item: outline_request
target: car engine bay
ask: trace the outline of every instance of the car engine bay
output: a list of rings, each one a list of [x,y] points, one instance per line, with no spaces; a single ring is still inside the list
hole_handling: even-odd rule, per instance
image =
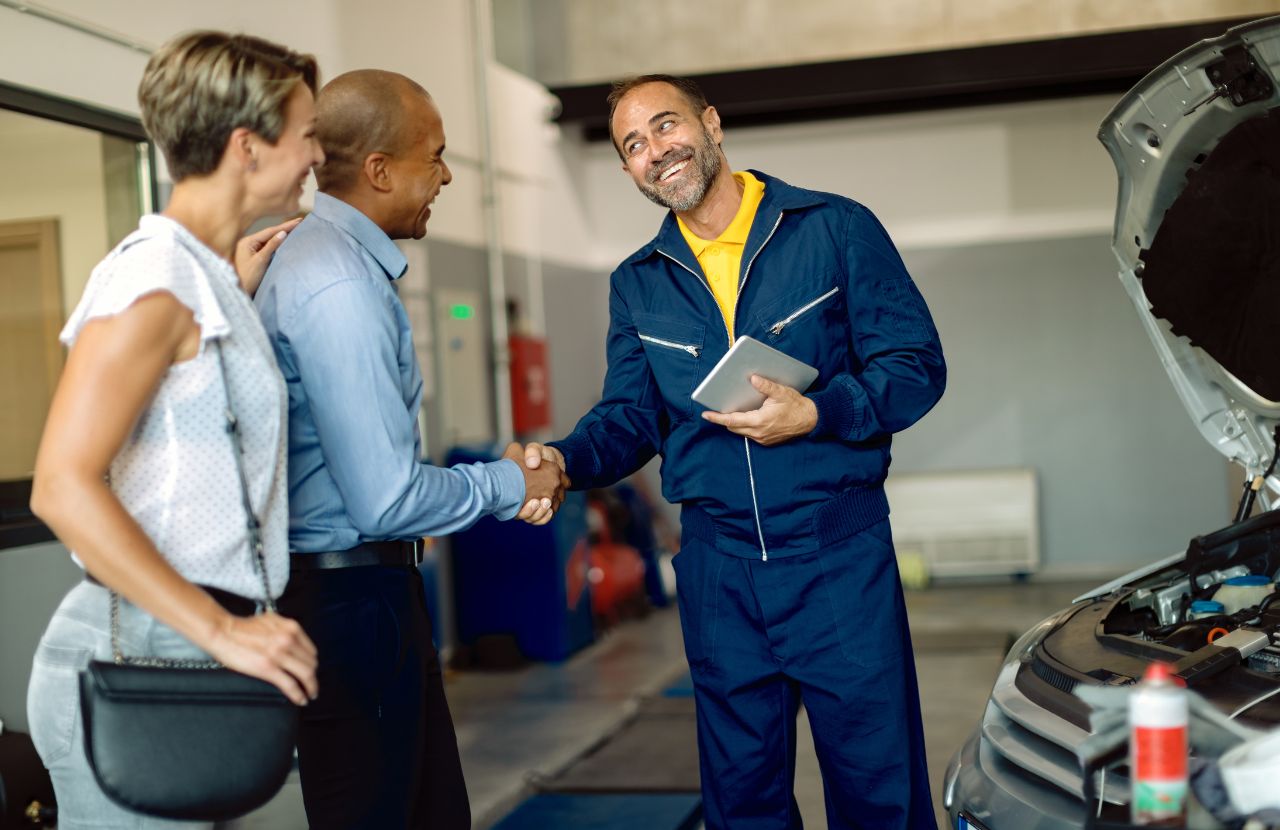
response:
[[[1274,579],[1280,567],[1280,511],[1270,511],[1209,534],[1192,538],[1182,565],[1151,575],[1132,588],[1104,619],[1100,633],[1108,637],[1126,637],[1155,644],[1187,654],[1174,662],[1176,674],[1194,687],[1228,667],[1243,663],[1249,670],[1280,679],[1280,604],[1276,603]]]

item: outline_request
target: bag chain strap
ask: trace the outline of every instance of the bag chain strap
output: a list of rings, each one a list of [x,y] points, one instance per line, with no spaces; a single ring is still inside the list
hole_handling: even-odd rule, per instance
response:
[[[265,561],[260,523],[253,509],[249,494],[247,476],[244,468],[242,440],[238,420],[232,409],[226,368],[221,345],[221,338],[216,338],[212,341],[216,349],[219,368],[222,377],[225,405],[226,430],[231,440],[246,520],[247,537],[254,564],[261,578],[265,598],[264,603],[266,610],[276,612],[276,606],[271,593]],[[121,649],[119,639],[119,595],[112,589],[110,595],[110,621],[113,657],[115,664],[160,668],[197,669],[223,669],[222,664],[214,660],[178,659],[170,658],[125,656]]]

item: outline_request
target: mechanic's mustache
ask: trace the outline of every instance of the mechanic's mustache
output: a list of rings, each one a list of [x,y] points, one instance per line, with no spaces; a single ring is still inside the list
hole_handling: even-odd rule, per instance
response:
[[[655,184],[660,176],[674,165],[693,158],[694,152],[692,148],[685,148],[681,150],[672,150],[649,171],[646,177],[648,183]]]

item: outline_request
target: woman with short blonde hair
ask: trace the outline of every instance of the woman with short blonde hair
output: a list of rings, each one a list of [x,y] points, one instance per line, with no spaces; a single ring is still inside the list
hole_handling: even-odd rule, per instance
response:
[[[267,591],[278,597],[288,579],[285,386],[250,298],[291,222],[242,239],[248,227],[262,217],[296,212],[304,180],[324,158],[314,135],[315,59],[254,37],[200,31],[167,42],[149,61],[138,91],[144,125],[163,153],[176,185],[162,214],[148,216],[95,269],[61,336],[70,353],[51,406],[36,462],[31,508],[70,549],[87,574],[57,609],[34,656],[28,708],[32,737],[56,787],[60,828],[174,826],[118,807],[97,786],[85,757],[76,675],[91,659],[110,660],[109,590],[121,597],[119,623],[122,651],[131,656],[208,659],[272,683],[300,706],[317,694],[315,648],[297,623],[262,609],[264,586],[249,547],[236,459],[225,426],[227,403],[239,419],[250,508],[261,524]]]

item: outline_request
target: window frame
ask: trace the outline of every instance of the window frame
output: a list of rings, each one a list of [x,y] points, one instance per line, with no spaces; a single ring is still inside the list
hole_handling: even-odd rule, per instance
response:
[[[148,170],[142,172],[149,179],[145,184],[150,206],[159,204],[159,184],[155,173],[157,166],[155,145],[150,141],[139,119],[85,103],[63,98],[0,80],[0,109],[49,120],[145,144],[147,149]],[[57,539],[50,529],[30,512],[31,478],[0,481],[0,551],[52,541]]]

